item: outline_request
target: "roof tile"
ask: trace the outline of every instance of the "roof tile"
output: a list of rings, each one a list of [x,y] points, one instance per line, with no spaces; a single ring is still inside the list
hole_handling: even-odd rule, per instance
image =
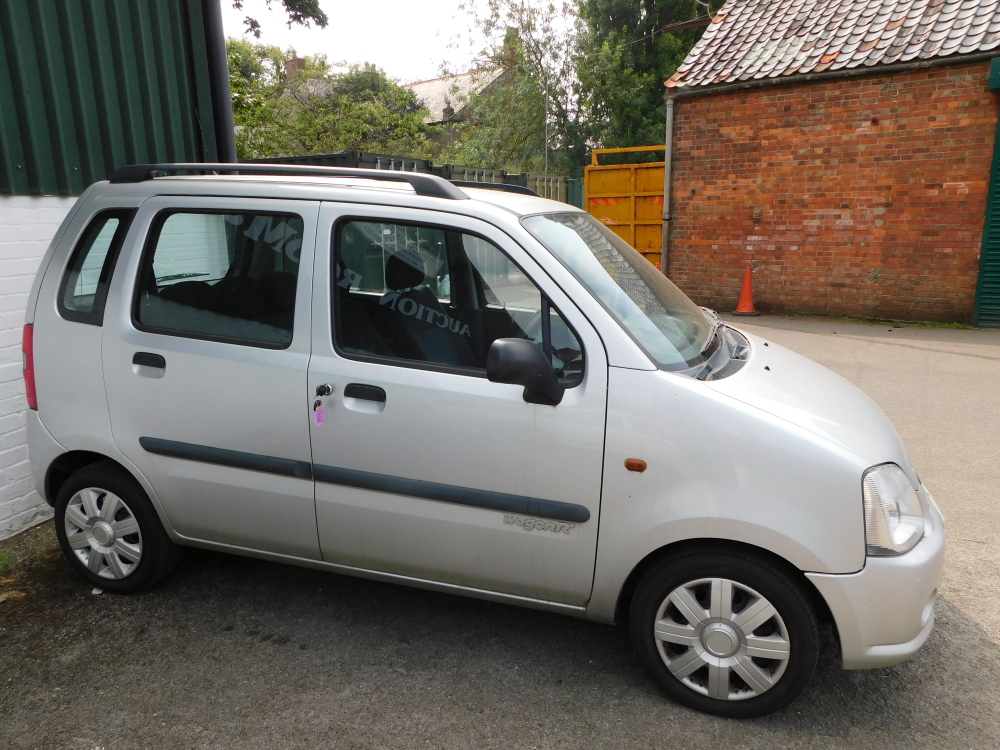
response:
[[[670,87],[688,87],[743,80],[773,78],[794,74],[868,66],[991,50],[1000,47],[1000,0],[728,0],[668,83]]]
[[[959,51],[960,55],[966,53],[970,50],[976,50],[987,35],[987,26],[984,24],[971,30],[963,39]]]

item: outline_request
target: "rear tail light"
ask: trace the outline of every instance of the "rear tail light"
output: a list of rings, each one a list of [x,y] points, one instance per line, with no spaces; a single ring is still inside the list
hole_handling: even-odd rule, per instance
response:
[[[33,351],[33,324],[24,325],[22,341],[22,361],[26,395],[28,407],[33,410],[38,410],[34,372]]]

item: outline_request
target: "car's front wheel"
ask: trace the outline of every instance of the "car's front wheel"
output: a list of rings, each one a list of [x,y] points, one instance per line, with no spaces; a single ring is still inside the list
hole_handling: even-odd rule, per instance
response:
[[[55,523],[58,540],[67,558],[80,575],[97,587],[115,593],[134,593],[155,585],[171,572],[179,560],[180,548],[170,541],[145,492],[135,479],[116,463],[105,461],[88,466],[72,474],[60,488],[55,505]]]
[[[664,558],[647,571],[639,583],[630,610],[630,630],[633,643],[650,676],[675,700],[699,710],[733,718],[746,718],[768,714],[785,706],[802,691],[815,669],[819,648],[818,623],[809,601],[795,575],[764,558],[742,550],[721,548],[701,551],[689,550]]]

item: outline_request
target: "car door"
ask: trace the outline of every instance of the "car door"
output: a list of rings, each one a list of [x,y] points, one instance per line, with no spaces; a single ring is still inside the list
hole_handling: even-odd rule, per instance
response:
[[[318,202],[185,197],[155,197],[144,202],[135,217],[125,253],[114,280],[103,335],[103,368],[115,445],[149,480],[174,531],[187,538],[312,559],[320,558],[316,529],[308,425],[308,405],[304,398],[310,347],[310,300]]]
[[[592,584],[600,499],[608,368],[599,336],[563,292],[510,237],[487,223],[461,216],[416,210],[324,204],[320,214],[313,320],[314,345],[308,381],[314,410],[311,425],[318,528],[324,561],[470,589],[579,606],[588,600]],[[489,382],[484,373],[491,341],[506,337],[533,338],[544,346],[568,388],[557,407],[526,403],[522,387]]]

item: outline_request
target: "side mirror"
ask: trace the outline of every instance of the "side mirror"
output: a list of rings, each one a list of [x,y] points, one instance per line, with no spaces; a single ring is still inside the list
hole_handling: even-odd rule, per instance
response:
[[[524,389],[523,397],[526,402],[554,406],[561,402],[566,387],[559,384],[555,372],[538,346],[529,340],[514,338],[496,339],[489,350],[486,369],[488,381],[495,382],[522,385]]]

